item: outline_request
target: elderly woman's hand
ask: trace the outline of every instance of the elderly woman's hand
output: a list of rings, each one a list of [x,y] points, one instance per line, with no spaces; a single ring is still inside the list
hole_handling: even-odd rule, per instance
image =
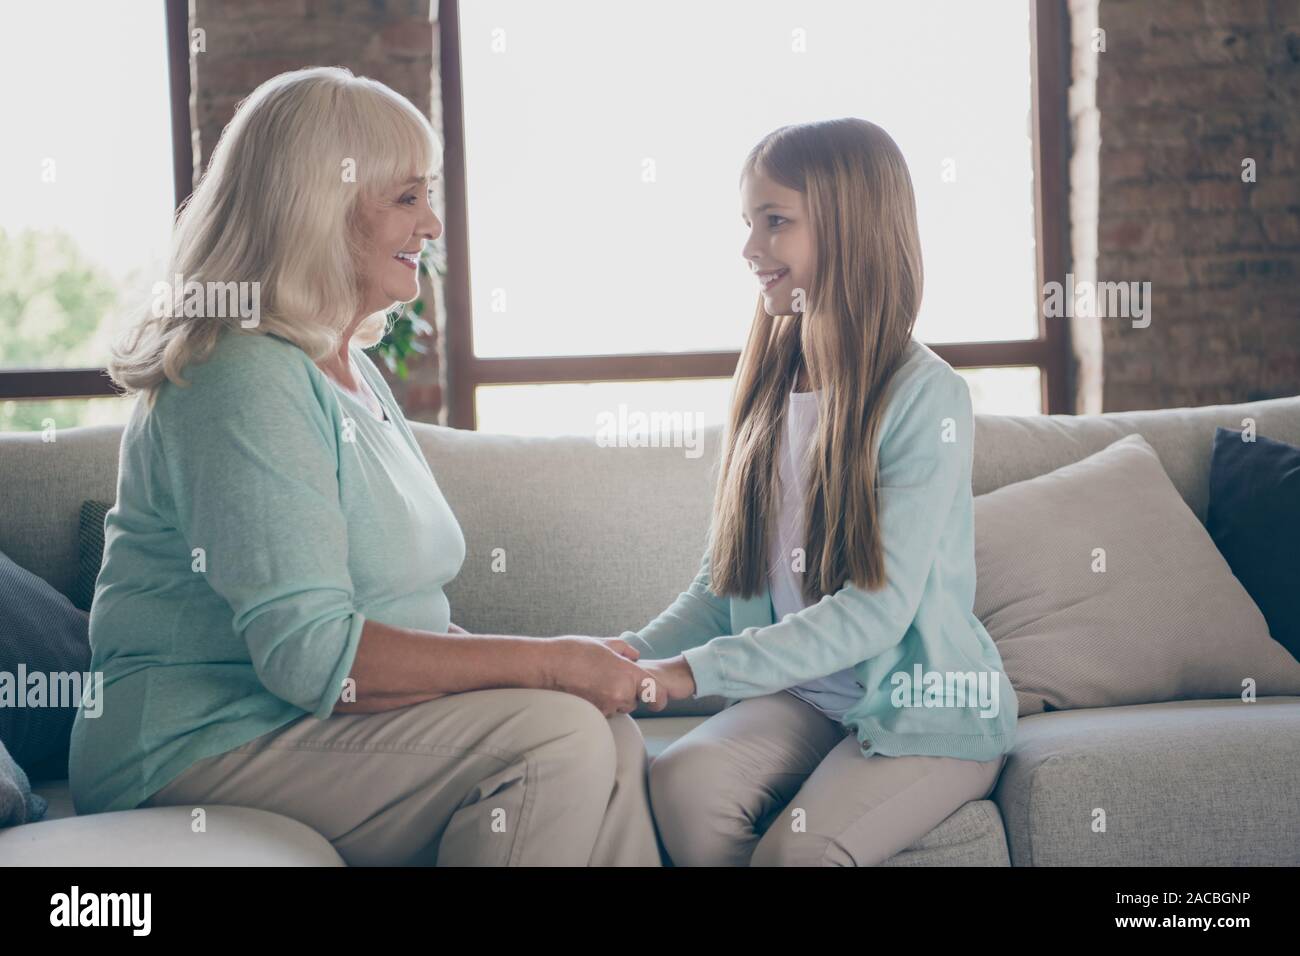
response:
[[[628,713],[636,707],[644,681],[649,679],[647,674],[616,646],[620,644],[631,654],[637,654],[634,649],[615,638],[600,639],[583,636],[543,638],[547,646],[545,669],[548,687],[587,699],[606,716],[618,713]]]

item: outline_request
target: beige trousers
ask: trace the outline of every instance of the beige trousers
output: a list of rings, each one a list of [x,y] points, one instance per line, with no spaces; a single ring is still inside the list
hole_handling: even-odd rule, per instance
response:
[[[140,806],[226,804],[269,810],[301,821],[324,835],[349,865],[662,865],[647,797],[645,744],[633,719],[625,714],[606,719],[590,702],[561,692],[523,689],[493,689],[450,695],[396,710],[372,714],[341,714],[322,721],[308,715],[228,752],[197,762]]]
[[[987,798],[995,785],[1006,756],[987,762],[928,756],[863,756],[856,736],[809,704],[785,692],[741,701],[714,715],[665,749],[650,766],[651,800],[663,845],[677,866],[812,865],[872,866],[908,848],[968,801]]]

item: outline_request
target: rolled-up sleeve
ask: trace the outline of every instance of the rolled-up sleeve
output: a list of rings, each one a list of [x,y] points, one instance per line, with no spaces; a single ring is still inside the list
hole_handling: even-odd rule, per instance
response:
[[[330,715],[353,664],[365,620],[353,604],[354,592],[348,564],[348,535],[338,486],[339,434],[303,357],[281,347],[242,350],[242,360],[197,367],[188,388],[169,387],[153,413],[172,496],[177,529],[189,545],[191,568],[230,606],[233,631],[245,644],[257,676],[269,692],[323,720]]]

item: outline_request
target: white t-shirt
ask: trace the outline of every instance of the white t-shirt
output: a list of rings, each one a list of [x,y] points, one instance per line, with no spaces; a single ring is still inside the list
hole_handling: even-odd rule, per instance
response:
[[[777,452],[780,501],[769,551],[768,583],[776,622],[807,607],[802,591],[803,573],[795,570],[795,549],[805,556],[801,566],[807,566],[804,536],[806,531],[805,498],[808,475],[808,452],[815,439],[818,422],[818,392],[790,392],[785,424]],[[861,701],[864,690],[850,667],[838,672],[788,689],[790,693],[812,705],[833,720],[839,721],[847,710]]]

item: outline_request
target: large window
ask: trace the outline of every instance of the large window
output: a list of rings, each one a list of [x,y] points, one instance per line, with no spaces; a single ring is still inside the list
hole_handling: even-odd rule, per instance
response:
[[[688,411],[707,421],[722,418],[728,391],[716,383],[730,372],[751,320],[758,293],[739,252],[744,240],[737,183],[741,160],[762,135],[785,123],[847,115],[869,118],[889,131],[907,158],[915,186],[926,271],[925,297],[916,333],[966,374],[978,411],[1032,414],[1046,409],[1046,373],[1061,374],[1039,317],[1035,160],[1034,15],[1029,0],[982,4],[945,0],[901,4],[740,0],[664,0],[629,17],[628,7],[591,0],[568,0],[560,6],[512,0],[443,3],[444,109],[447,115],[450,281],[466,283],[449,296],[453,420],[459,425],[530,434],[559,430],[590,432],[597,418],[634,393],[657,409]],[[627,389],[559,384],[602,379],[622,380]]]
[[[909,161],[918,199],[927,288],[916,333],[967,377],[978,412],[1068,412],[1066,328],[1041,317],[1037,289],[1065,275],[1065,82],[1069,42],[1062,0],[922,0],[905,4],[819,0],[665,0],[649,6],[578,0],[546,5],[522,0],[438,0],[446,174],[445,399],[451,425],[534,434],[591,432],[597,419],[625,404],[643,412],[691,412],[698,423],[723,420],[733,371],[758,295],[743,260],[737,176],[743,156],[762,135],[784,123],[846,115],[869,117],[891,132]],[[103,373],[108,343],[164,261],[174,209],[191,188],[187,0],[65,0],[13,8],[0,35],[0,101],[7,126],[0,170],[0,429],[123,420],[128,411]]]
[[[58,369],[60,374],[19,378],[33,393],[93,395],[84,373],[105,365],[110,338],[126,319],[134,297],[165,264],[174,204],[171,116],[163,3],[134,0],[62,0],[48,4],[15,4],[6,9],[0,43],[0,114],[5,118],[5,144],[0,161],[0,371]],[[0,429],[38,428],[49,417],[62,426],[124,419],[127,402],[111,398],[88,401],[17,401],[23,385],[0,392]]]

